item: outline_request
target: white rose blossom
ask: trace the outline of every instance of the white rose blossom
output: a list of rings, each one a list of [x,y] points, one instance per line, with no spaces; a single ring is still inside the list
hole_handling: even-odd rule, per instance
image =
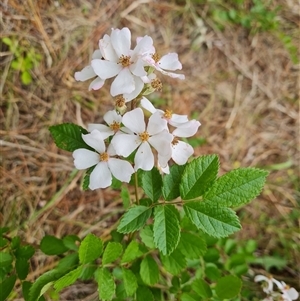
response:
[[[130,163],[127,161],[111,157],[117,154],[116,153],[111,145],[106,149],[102,134],[98,130],[94,129],[90,134],[83,134],[82,137],[86,144],[96,150],[96,152],[86,149],[78,149],[73,152],[74,164],[77,169],[81,170],[89,168],[95,166],[93,170],[90,175],[90,179],[89,188],[92,190],[99,188],[105,188],[111,185],[112,181],[112,175],[119,180],[123,182],[129,182],[134,171],[134,170]]]
[[[85,81],[92,78],[96,77],[97,78],[93,80],[89,86],[89,90],[96,90],[101,89],[105,82],[105,80],[99,77],[94,71],[91,65],[84,67],[81,71],[77,72],[76,72],[74,76],[77,81]],[[100,50],[95,50],[92,56],[92,59],[101,59],[102,57]]]
[[[124,114],[122,122],[126,129],[121,129],[121,131],[114,136],[111,142],[117,154],[126,157],[128,156],[137,149],[134,160],[135,165],[135,170],[141,169],[144,170],[151,170],[154,165],[154,156],[151,149],[151,145],[157,151],[159,156],[166,157],[170,157],[171,153],[170,145],[173,136],[170,134],[166,128],[166,120],[162,119],[158,113],[154,113],[149,119],[147,129],[144,119],[144,114],[141,108],[137,108]]]
[[[288,286],[285,282],[281,281],[281,282],[275,279],[273,279],[273,281],[277,286],[281,292],[282,293],[282,297],[284,301],[290,301],[297,300],[299,296],[299,294],[296,290],[295,288],[291,287]]]
[[[142,80],[147,74],[144,68],[145,62],[141,59],[145,56],[149,54],[153,47],[153,41],[151,37],[147,36],[141,38],[135,48],[131,51],[131,31],[125,27],[121,29],[112,29],[111,36],[105,35],[99,42],[99,48],[104,59],[96,59],[92,60],[91,64],[96,74],[103,79],[111,78],[116,76],[111,85],[110,92],[112,96],[116,96],[122,94],[127,101],[131,100],[140,94],[144,86],[144,82]]]

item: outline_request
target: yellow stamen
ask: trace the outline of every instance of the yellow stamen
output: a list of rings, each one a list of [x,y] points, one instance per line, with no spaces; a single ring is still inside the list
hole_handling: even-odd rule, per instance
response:
[[[158,91],[162,91],[162,83],[160,79],[156,78],[151,81],[151,85],[154,89]]]
[[[121,56],[119,59],[119,63],[122,64],[123,67],[127,67],[131,64],[130,59],[132,57],[128,56],[122,55]]]
[[[104,161],[107,162],[109,158],[109,155],[105,152],[100,154],[99,153],[100,161]]]
[[[149,135],[146,131],[140,134],[139,135],[139,136],[142,141],[143,142],[148,141],[149,137]]]
[[[115,132],[117,132],[120,128],[120,123],[119,123],[115,121],[111,124],[110,123],[110,128]]]
[[[164,117],[168,120],[172,118],[172,110],[169,110],[167,109],[164,114]]]
[[[156,64],[160,59],[161,58],[158,53],[154,53],[153,55],[152,53],[152,57]]]
[[[174,145],[175,145],[179,143],[179,141],[177,137],[174,137],[173,141],[171,142],[173,146]]]

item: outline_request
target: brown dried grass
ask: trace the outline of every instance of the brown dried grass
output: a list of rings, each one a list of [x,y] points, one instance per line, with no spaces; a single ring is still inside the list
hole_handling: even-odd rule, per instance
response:
[[[33,48],[43,56],[42,62],[33,72],[34,82],[28,86],[21,85],[19,73],[11,70],[12,53],[2,44],[0,61],[2,73],[1,82],[1,188],[0,221],[2,226],[10,226],[29,243],[38,243],[46,233],[61,237],[72,232],[84,237],[90,230],[106,238],[115,220],[115,216],[120,212],[119,193],[110,189],[83,192],[80,188],[81,173],[74,172],[71,154],[57,149],[48,131],[50,125],[66,122],[72,122],[85,125],[90,122],[100,122],[105,111],[112,107],[111,100],[107,87],[95,92],[87,92],[88,83],[77,83],[72,75],[87,64],[100,38],[112,28],[127,26],[132,30],[133,37],[149,34],[161,53],[178,51],[186,81],[179,81],[163,77],[164,89],[161,96],[177,113],[195,115],[202,123],[198,136],[206,139],[207,143],[195,149],[196,155],[215,153],[220,156],[222,173],[240,166],[270,167],[275,164],[290,162],[286,168],[272,169],[265,189],[261,196],[242,210],[244,230],[238,236],[244,239],[251,237],[258,240],[262,254],[271,254],[275,251],[288,258],[293,275],[299,275],[294,266],[300,266],[298,249],[294,254],[285,254],[277,230],[295,243],[299,243],[298,225],[288,220],[287,214],[298,207],[299,201],[299,126],[299,66],[293,65],[286,50],[272,34],[262,32],[251,37],[244,29],[229,26],[222,32],[217,30],[205,11],[189,2],[177,1],[126,0],[94,1],[81,0],[73,1],[22,1],[12,0],[2,2],[1,37],[13,37],[26,47]],[[286,31],[299,44],[299,16],[296,12],[297,3],[292,1],[280,1],[283,6],[281,15],[286,25]],[[51,266],[51,262],[38,255],[31,278],[35,277]],[[202,37],[203,27],[199,22],[200,17],[204,22],[208,32]],[[275,221],[275,226],[268,223],[270,218]]]

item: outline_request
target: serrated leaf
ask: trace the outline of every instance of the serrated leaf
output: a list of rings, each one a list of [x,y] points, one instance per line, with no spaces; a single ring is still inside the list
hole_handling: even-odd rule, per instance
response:
[[[216,179],[218,173],[219,165],[219,158],[215,155],[205,155],[207,156],[202,156],[195,159],[191,162],[187,164],[183,173],[181,182],[180,187],[180,195],[183,200],[187,200],[194,199],[204,194]]]
[[[136,241],[132,240],[127,247],[122,257],[121,263],[126,263],[131,262],[135,259],[143,255],[143,252],[141,251],[139,247],[139,243]]]
[[[105,268],[101,268],[97,270],[96,275],[98,285],[99,297],[100,300],[112,300],[113,297],[115,293],[115,289],[116,287],[112,274]]]
[[[63,276],[59,279],[55,281],[54,286],[55,291],[58,292],[59,292],[64,288],[71,285],[72,284],[78,279],[82,271],[83,267],[84,266],[80,266],[73,270]]]
[[[2,301],[6,300],[6,299],[9,295],[14,287],[15,283],[17,278],[16,275],[11,275],[10,277],[6,277],[1,283],[0,281],[0,300]]]
[[[181,294],[180,299],[182,301],[197,301],[199,300],[199,296],[198,296],[194,293],[190,292],[192,293],[187,293],[185,292]]]
[[[123,280],[124,286],[127,296],[132,296],[136,291],[138,286],[137,281],[137,279],[134,273],[130,270],[123,268],[122,267]]]
[[[221,278],[219,278],[216,284],[215,290],[218,297],[224,300],[225,299],[231,299],[237,296],[240,292],[242,285],[242,280],[237,277],[233,275],[228,275]]]
[[[207,192],[204,196],[204,200],[226,207],[236,207],[245,204],[249,202],[257,196],[261,191],[264,185],[268,172],[259,169],[253,168],[242,168],[233,170],[224,175],[217,179],[217,180]]]
[[[185,257],[189,259],[197,259],[204,255],[207,249],[206,243],[204,238],[196,234],[189,233],[185,232],[182,232],[180,241],[178,245],[178,248]]]
[[[27,276],[29,271],[29,264],[27,259],[25,258],[17,258],[15,263],[15,267],[17,272],[18,277],[20,280],[24,280]]]
[[[156,262],[151,255],[147,255],[142,261],[140,267],[140,274],[141,278],[145,284],[150,285],[150,286],[156,284],[159,279],[159,270],[158,266]]]
[[[130,207],[130,195],[129,191],[127,187],[122,186],[121,191],[121,198],[123,202],[123,206],[126,210],[127,209]]]
[[[103,248],[103,244],[101,239],[94,235],[90,233],[82,240],[82,241],[80,245],[78,253],[79,255],[79,260],[81,264],[84,264],[89,263],[93,261],[98,258],[102,254]]]
[[[202,230],[208,234],[214,237],[225,237],[241,229],[241,226],[239,220],[234,211],[229,208],[219,207],[214,205],[210,205],[203,202],[189,202],[183,205],[186,214],[196,226],[197,228]]]
[[[164,174],[163,181],[162,192],[163,196],[166,201],[170,201],[175,199],[180,196],[180,188],[181,178],[186,165],[179,165],[175,164],[170,167],[170,173],[165,175]]]
[[[153,228],[154,238],[154,242],[157,248],[165,255],[169,254],[175,249],[178,244],[180,237],[180,226],[178,216],[178,212],[174,205],[166,205],[164,206],[159,206],[155,208],[154,215],[154,223]]]
[[[207,299],[212,297],[212,292],[210,286],[202,279],[195,279],[192,284],[192,289],[201,297]]]
[[[123,251],[123,248],[121,244],[116,242],[109,242],[106,247],[104,251],[102,259],[102,263],[103,265],[114,262],[116,260],[120,257]]]
[[[69,123],[65,123],[63,124],[56,125],[50,127],[49,130],[57,146],[58,147],[64,150],[72,152],[76,150],[77,149],[84,148],[92,150],[84,141],[82,138],[82,134],[86,134],[89,132],[88,131],[81,127],[75,124]]]
[[[40,246],[41,251],[47,255],[59,255],[69,250],[68,249],[65,245],[64,246],[63,240],[53,236],[47,235],[43,237],[41,241]]]
[[[169,255],[165,255],[167,256],[161,254],[160,256],[162,263],[166,270],[172,274],[173,275],[178,275],[186,266],[187,265],[185,257],[177,248],[176,250]]]
[[[96,166],[97,165],[93,166],[87,169],[83,178],[82,185],[82,189],[85,191],[89,189],[90,179],[90,175]]]
[[[57,270],[61,270],[72,269],[78,265],[79,261],[78,253],[71,253],[62,258],[58,263],[58,264],[56,268]]]
[[[23,258],[28,260],[29,259],[34,255],[35,251],[34,247],[33,247],[30,245],[24,245],[26,246],[21,246],[17,248],[15,252],[15,256],[18,258]]]
[[[29,291],[32,284],[31,282],[27,281],[23,281],[22,284],[22,294],[24,298],[25,301],[28,301],[29,299]]]
[[[11,264],[13,260],[13,256],[8,253],[4,252],[0,252],[0,266],[2,267],[6,267],[10,265],[11,265]]]
[[[68,235],[66,236],[62,239],[65,246],[70,250],[77,251],[79,247],[76,244],[76,242],[80,242],[80,238],[78,236],[74,235]]]
[[[155,247],[154,241],[153,238],[153,232],[152,227],[151,225],[147,225],[139,232],[142,242],[150,249],[154,249]]]
[[[149,301],[154,301],[154,297],[151,291],[148,287],[143,286],[139,286],[136,292],[136,300]]]
[[[153,209],[145,206],[135,206],[137,207],[130,208],[123,216],[120,221],[120,223],[117,229],[119,233],[128,233],[133,232],[142,228],[148,219],[151,215]]]
[[[83,281],[89,280],[93,278],[94,278],[94,274],[97,269],[97,266],[92,264],[90,265],[84,265],[81,273],[79,277],[80,280],[85,280]]]
[[[142,175],[141,182],[141,186],[144,190],[147,196],[154,202],[158,200],[161,195],[162,183],[162,177],[157,168],[154,167],[151,171],[144,171]]]

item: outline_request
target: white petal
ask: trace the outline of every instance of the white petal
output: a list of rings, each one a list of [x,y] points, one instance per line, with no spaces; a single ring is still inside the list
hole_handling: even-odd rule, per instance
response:
[[[144,114],[141,108],[137,108],[133,110],[128,112],[123,115],[122,123],[128,128],[135,133],[140,134],[138,133],[142,133],[145,131],[145,127]]]
[[[166,55],[165,55],[160,59],[158,63],[161,68],[164,69],[173,71],[178,69],[180,70],[182,69],[182,65],[179,61],[178,58],[178,54],[176,53],[170,53]]]
[[[139,138],[135,135],[126,134],[119,133],[119,134],[114,136],[111,142],[111,143],[115,150],[117,154],[123,156],[123,157],[127,157],[139,146],[141,142]]]
[[[155,50],[153,46],[153,41],[151,37],[147,35],[142,38],[137,40],[137,44],[133,51],[133,54],[132,54],[134,58],[137,58],[143,55],[151,53],[155,53]]]
[[[121,123],[122,121],[122,116],[119,114],[118,114],[116,110],[111,110],[107,112],[103,117],[103,118],[108,125],[110,125],[114,123],[114,122]]]
[[[104,86],[105,81],[106,80],[104,80],[99,77],[97,77],[97,78],[93,80],[89,86],[89,91],[92,90],[97,90],[101,88],[102,88],[103,84]]]
[[[180,125],[189,121],[187,115],[184,115],[172,114],[172,116],[170,120],[169,119],[169,124],[175,127],[179,126]]]
[[[101,124],[88,124],[88,131],[91,132],[94,130],[98,130],[101,134],[103,140],[104,140],[110,136],[114,135],[114,131],[109,127],[105,125]]]
[[[141,106],[145,109],[152,113],[153,114],[156,110],[156,109],[153,105],[146,97],[142,97],[142,98],[140,102]]]
[[[156,70],[160,71],[163,74],[168,76],[172,78],[177,78],[183,80],[185,79],[185,75],[181,74],[174,73],[172,72],[168,72],[164,70],[163,69],[156,66],[155,65]]]
[[[296,289],[292,287],[293,288],[289,288],[285,293],[291,300],[297,300],[299,296],[299,294],[296,290]]]
[[[167,124],[167,120],[164,118],[163,117],[161,111],[158,110],[150,116],[147,128],[147,131],[151,136],[159,133],[166,129],[168,129]]]
[[[172,149],[171,148],[170,153],[168,156],[160,156],[162,155],[158,154],[158,163],[161,168],[163,168],[163,171],[166,173],[170,173],[165,171],[169,169],[165,169],[168,165],[168,163],[171,158],[172,153]]]
[[[114,62],[118,62],[119,57],[117,55],[115,52],[111,43],[111,39],[109,35],[106,34],[99,42],[99,47],[103,57],[107,60],[110,61]]]
[[[130,30],[126,27],[125,27],[120,30],[121,29],[113,29],[111,35],[111,42],[115,51],[119,58],[121,55],[125,55],[125,56],[129,55],[129,53],[131,45],[131,34]]]
[[[141,169],[144,170],[150,170],[153,168],[154,164],[154,156],[151,149],[150,145],[146,142],[145,142],[141,144],[136,153],[134,161],[135,163],[135,170]]]
[[[111,86],[110,92],[112,96],[115,96],[120,94],[129,93],[133,92],[135,88],[135,82],[132,74],[129,69],[130,68],[124,68],[124,69],[120,71],[116,78],[114,80]]]
[[[100,155],[95,152],[85,149],[78,149],[73,152],[74,163],[75,167],[79,170],[86,169],[97,164],[100,160],[99,156]]]
[[[122,66],[121,65],[114,62],[103,60],[97,59],[95,59],[91,61],[91,64],[95,73],[101,78],[104,79],[110,78],[115,76],[122,70]]]
[[[165,130],[164,131],[160,133],[149,138],[148,142],[154,147],[161,156],[171,156],[172,151],[171,150],[171,142],[173,139],[173,135],[167,132],[169,131]]]
[[[92,78],[96,76],[96,74],[93,69],[92,66],[86,66],[80,71],[79,72],[75,72],[75,74],[74,76],[77,81],[85,81]]]
[[[140,59],[138,59],[134,64],[130,65],[130,67],[129,68],[133,75],[134,74],[135,76],[142,77],[147,75],[147,74],[144,68],[144,64],[142,60]]]
[[[267,277],[263,275],[257,275],[254,277],[254,281],[256,282],[265,281],[269,282],[270,279]]]
[[[82,137],[86,144],[87,144],[94,149],[100,153],[103,153],[105,150],[105,146],[103,137],[101,133],[96,129],[95,129],[89,134],[82,134]]]
[[[194,149],[188,144],[184,142],[180,141],[178,141],[177,144],[172,146],[173,151],[172,154],[172,158],[178,165],[182,165],[186,163],[189,157],[194,153]]]
[[[92,56],[92,59],[102,59],[102,56],[101,51],[102,50],[99,49],[95,50]]]
[[[179,126],[173,131],[173,135],[179,137],[190,137],[194,135],[198,130],[199,126],[201,125],[199,121],[193,120],[190,121]]]
[[[105,188],[111,185],[112,181],[112,178],[110,170],[109,170],[107,162],[99,162],[92,172],[90,176],[90,179],[89,188],[92,190],[100,188]]]
[[[129,182],[133,173],[134,173],[134,170],[131,164],[127,161],[119,159],[114,158],[110,158],[108,161],[108,165],[110,170],[114,177],[123,182]]]
[[[141,92],[144,86],[144,83],[139,77],[133,76],[135,83],[135,88],[133,92],[129,93],[122,94],[125,100],[125,102],[126,102],[130,101],[138,96]]]

